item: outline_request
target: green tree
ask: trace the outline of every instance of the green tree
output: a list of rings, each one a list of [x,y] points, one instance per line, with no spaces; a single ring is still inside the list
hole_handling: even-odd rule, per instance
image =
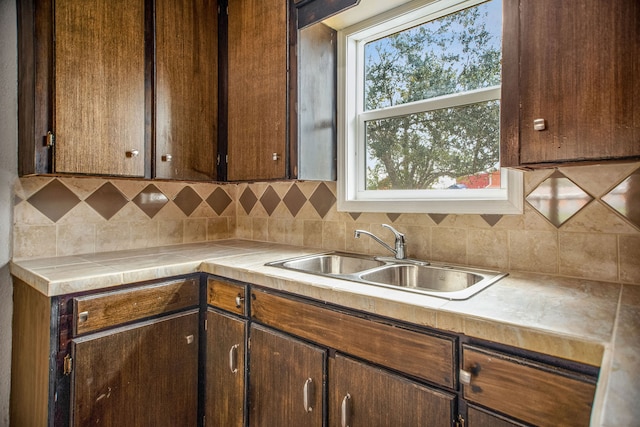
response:
[[[487,29],[488,8],[481,4],[367,44],[365,52],[365,109],[370,110],[402,104],[448,94],[459,93],[500,84],[501,38]],[[367,188],[372,189],[421,189],[432,188],[444,177],[464,176],[494,169],[499,159],[499,101],[492,101],[366,122],[367,164]]]

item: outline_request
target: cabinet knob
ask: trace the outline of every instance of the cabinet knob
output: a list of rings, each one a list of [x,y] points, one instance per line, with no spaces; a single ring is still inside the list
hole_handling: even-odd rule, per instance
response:
[[[279,154],[274,152],[273,154],[272,152],[272,159],[273,161],[277,161],[280,157]]]
[[[245,299],[245,298],[238,294],[235,298],[236,309],[237,308],[241,308],[243,303]]]
[[[88,319],[89,312],[88,311],[85,311],[78,313],[78,322],[81,323],[86,322]]]
[[[172,155],[170,154],[166,154],[161,156],[161,160],[164,162],[171,162],[172,160]]]
[[[135,149],[133,149],[126,152],[126,157],[130,158],[135,157],[139,155],[139,150]]]
[[[538,131],[542,131],[546,130],[546,123],[545,119],[541,118],[537,119],[534,119],[533,124],[534,130]]]
[[[471,383],[471,379],[472,375],[471,372],[461,369],[460,369],[459,373],[459,377],[460,383],[465,384],[463,385],[468,385]]]

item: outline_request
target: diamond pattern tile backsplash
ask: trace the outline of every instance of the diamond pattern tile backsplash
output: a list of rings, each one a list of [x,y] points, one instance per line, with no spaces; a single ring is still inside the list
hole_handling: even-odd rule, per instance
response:
[[[82,177],[59,177],[37,176],[20,178],[15,190],[13,254],[15,259],[139,248],[231,238],[241,238],[315,247],[321,250],[338,250],[385,255],[383,248],[370,240],[353,238],[354,229],[367,229],[390,243],[392,237],[380,224],[391,223],[407,236],[409,257],[510,271],[526,271],[598,280],[640,284],[640,163],[569,166],[525,173],[525,209],[523,215],[480,215],[337,212],[335,182],[295,181],[243,183],[192,183]]]

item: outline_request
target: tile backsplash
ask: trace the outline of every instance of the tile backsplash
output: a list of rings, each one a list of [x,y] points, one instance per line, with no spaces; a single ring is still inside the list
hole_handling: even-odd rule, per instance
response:
[[[525,209],[523,215],[493,215],[348,213],[336,211],[336,182],[294,181],[244,183],[199,183],[77,177],[34,176],[21,178],[15,188],[13,255],[15,259],[97,252],[216,240],[233,237],[371,254],[385,254],[384,249],[369,239],[354,239],[354,229],[368,230],[387,240],[392,238],[380,224],[389,223],[407,235],[409,257],[512,271],[524,271],[635,284],[640,284],[640,162],[569,167],[525,172]]]

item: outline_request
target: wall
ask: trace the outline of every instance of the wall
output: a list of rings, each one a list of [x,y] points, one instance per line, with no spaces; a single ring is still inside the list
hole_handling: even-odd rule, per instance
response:
[[[7,426],[9,422],[9,406],[11,351],[12,288],[8,268],[8,262],[11,258],[12,190],[13,183],[17,177],[17,41],[16,2],[12,0],[0,0],[0,426]]]
[[[366,229],[390,241],[391,234],[380,226],[388,222],[407,235],[409,256],[416,258],[511,271],[523,271],[640,285],[640,162],[598,165],[565,167],[525,173],[525,212],[521,215],[474,215],[347,213],[336,211],[336,182],[299,181],[226,184],[58,177],[23,177],[16,191],[14,257],[21,258],[62,255],[195,242],[233,237],[363,253],[385,254],[385,250],[368,238],[354,239],[354,229]],[[549,215],[548,207],[558,207],[561,215]]]

